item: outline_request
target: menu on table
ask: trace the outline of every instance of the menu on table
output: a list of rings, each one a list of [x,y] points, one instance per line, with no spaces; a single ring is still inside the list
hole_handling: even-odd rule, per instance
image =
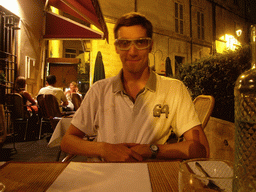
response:
[[[88,163],[70,162],[69,164],[50,187],[47,192],[55,191],[53,192],[64,191],[78,191],[109,192],[124,192],[129,191],[152,192],[148,168],[146,163]]]

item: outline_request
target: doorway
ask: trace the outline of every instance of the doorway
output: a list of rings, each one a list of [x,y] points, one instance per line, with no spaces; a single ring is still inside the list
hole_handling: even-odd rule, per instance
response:
[[[49,58],[48,60],[49,66],[48,70],[49,74],[57,76],[56,77],[56,81],[57,79],[56,86],[57,87],[62,88],[64,91],[64,89],[69,87],[69,84],[73,81],[77,82],[78,73],[77,71],[78,67],[78,63],[80,63],[80,59],[74,58]]]

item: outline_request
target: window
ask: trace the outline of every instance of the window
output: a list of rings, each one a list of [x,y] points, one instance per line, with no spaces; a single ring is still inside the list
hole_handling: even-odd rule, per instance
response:
[[[70,48],[66,48],[65,51],[65,58],[75,58],[80,54],[84,53],[84,51]]]
[[[183,21],[184,23],[183,18],[183,5],[179,4],[180,3],[175,3],[175,32],[181,34],[183,34]]]
[[[17,62],[18,58],[17,53],[18,50],[15,48],[18,46],[18,42],[16,34],[16,30],[17,30],[21,29],[17,26],[19,26],[20,18],[15,15],[11,12],[4,8],[5,7],[0,6],[0,74],[3,74],[5,77],[5,82],[2,83],[6,85],[1,89],[5,93],[9,93],[13,92],[14,88],[14,83],[17,73],[16,75],[17,67]],[[0,94],[0,104],[4,104],[2,98],[3,94]]]
[[[197,27],[198,39],[200,39],[204,40],[205,38],[204,22],[204,14],[200,12],[197,12]]]
[[[72,49],[68,48],[69,49],[65,49],[65,58],[75,58],[77,55],[76,51],[77,53],[76,49]]]

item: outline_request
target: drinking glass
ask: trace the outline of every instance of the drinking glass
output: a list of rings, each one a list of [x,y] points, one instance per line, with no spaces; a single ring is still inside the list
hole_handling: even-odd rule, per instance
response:
[[[179,170],[179,192],[232,192],[233,181],[234,179],[233,169],[233,165],[230,161],[214,159],[202,158],[200,159],[194,159],[188,160],[181,162]]]

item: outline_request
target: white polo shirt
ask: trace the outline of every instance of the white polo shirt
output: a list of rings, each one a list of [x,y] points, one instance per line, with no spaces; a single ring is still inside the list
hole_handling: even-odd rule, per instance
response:
[[[68,101],[63,91],[62,90],[62,89],[54,87],[50,85],[47,86],[40,89],[38,95],[43,94],[50,94],[55,96],[59,104],[60,106],[61,104],[61,100],[62,102],[66,102]]]
[[[160,76],[152,71],[150,72],[150,76],[145,88],[137,97],[134,103],[125,92],[121,80],[122,70],[117,76],[95,82],[87,93],[79,109],[75,114],[71,123],[87,135],[92,135],[97,133],[97,141],[100,142],[117,143],[164,144],[173,130],[177,136],[181,136],[183,133],[197,125],[201,124],[195,111],[194,105],[185,85],[180,80]]]

